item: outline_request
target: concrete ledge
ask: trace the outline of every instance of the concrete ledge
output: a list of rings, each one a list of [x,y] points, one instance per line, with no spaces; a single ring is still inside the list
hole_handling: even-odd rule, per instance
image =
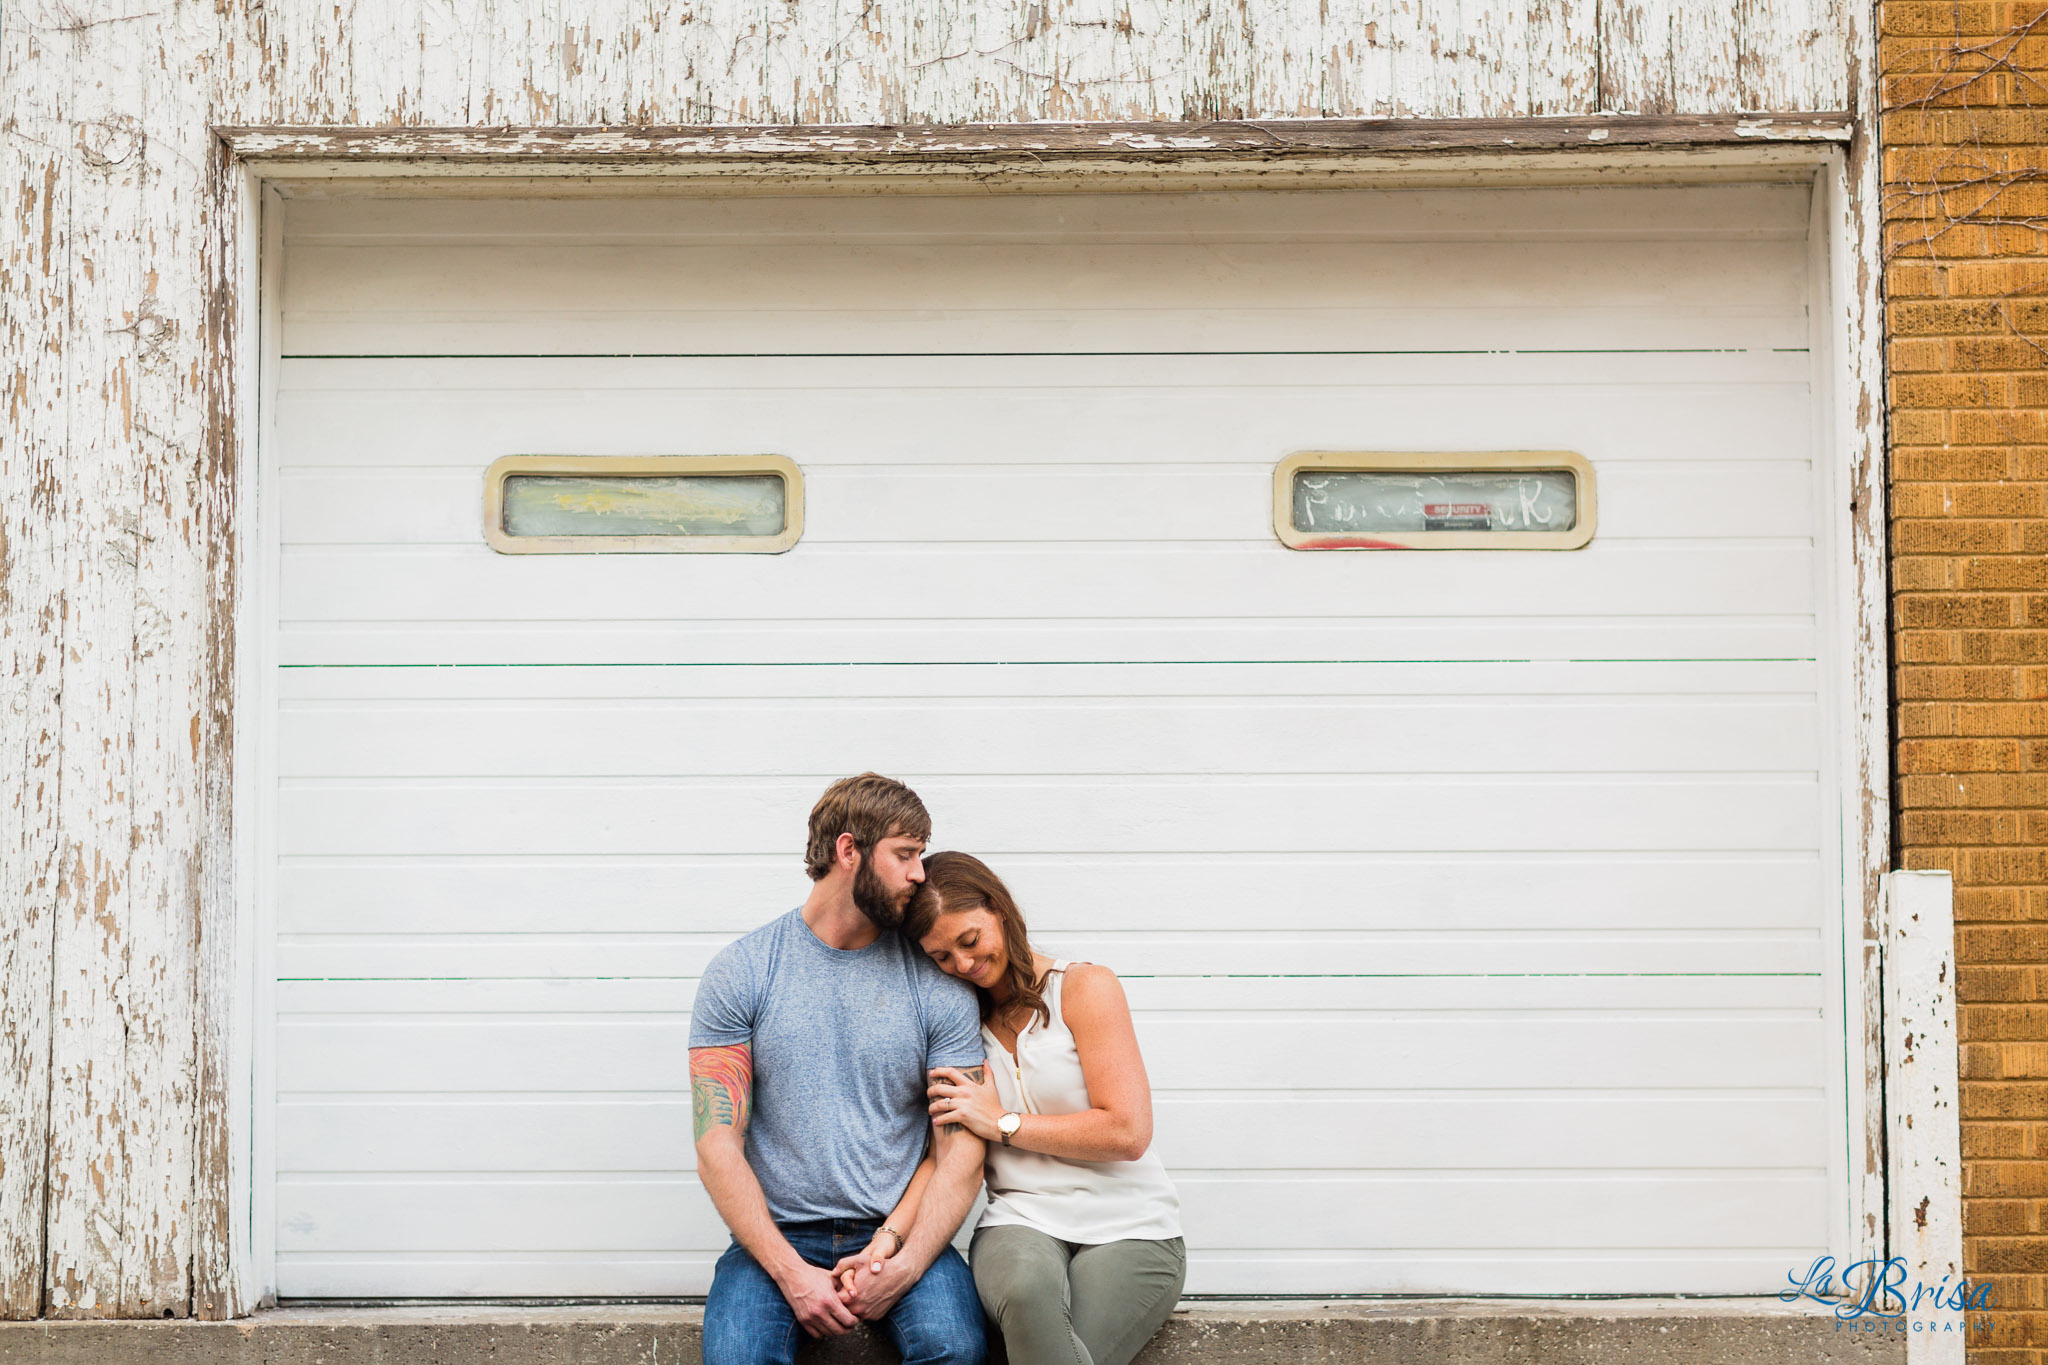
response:
[[[1905,1360],[1905,1335],[1839,1327],[1825,1306],[1764,1299],[1569,1301],[1434,1299],[1304,1303],[1239,1302],[1184,1305],[1140,1357],[1136,1365],[1690,1365],[1899,1365]],[[678,1305],[514,1306],[484,1304],[270,1310],[236,1322],[37,1322],[0,1324],[0,1365],[544,1365],[698,1365],[701,1309]],[[806,1365],[887,1365],[895,1354],[875,1340],[852,1335],[806,1349]]]

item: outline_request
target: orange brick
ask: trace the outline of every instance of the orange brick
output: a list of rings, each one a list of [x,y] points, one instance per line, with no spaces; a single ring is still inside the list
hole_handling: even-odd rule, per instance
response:
[[[1999,1001],[2011,1003],[2040,1001],[2045,969],[2027,966],[1987,966],[1959,965],[1957,973],[1957,993],[1959,1001],[1970,1003]]]
[[[2048,1119],[2048,1083],[2031,1082],[1967,1081],[1960,1086],[1961,1109],[1965,1117]],[[1982,1191],[1993,1195],[1999,1191]]]
[[[1961,851],[1959,874],[1963,879],[1979,884],[2011,884],[2048,882],[2048,849],[1965,849]],[[1984,954],[1972,952],[1966,955],[1971,961],[2010,960],[1989,958]]]
[[[2004,922],[2032,918],[2027,914],[2022,891],[2016,888],[1965,884],[1956,891],[1955,914],[1958,923]]]
[[[1971,668],[1919,666],[1900,670],[1897,678],[1898,694],[1901,699],[1934,700],[1938,699],[1975,700],[2017,699],[2023,696],[2020,670],[2000,667]]]
[[[1952,632],[1913,630],[1903,630],[1898,635],[1895,647],[1895,660],[1904,663],[1962,663],[1960,638]]]
[[[1915,412],[1894,412],[1891,423],[1891,435],[1894,441],[1902,445],[1936,445],[1946,440],[1947,428],[1944,413]]]
[[[2011,452],[2004,448],[1972,448],[1967,445],[1917,445],[1894,449],[1891,472],[1895,481],[1968,482],[2002,480],[2013,473]]]
[[[1969,557],[1960,561],[1958,583],[1963,589],[1982,592],[1995,591],[2026,593],[2048,591],[2048,564],[2037,558],[2018,556]]]
[[[1933,739],[1903,741],[1898,744],[1898,763],[1901,773],[2019,772],[2020,747],[2014,740],[1997,740]]]
[[[1992,445],[2037,444],[2048,438],[2048,415],[2039,412],[1963,410],[1950,413],[1950,430],[1955,443],[1966,445]]]
[[[1968,517],[1996,516],[2009,518],[2040,517],[2048,512],[2048,485],[2029,483],[2002,482],[1953,485],[1948,491],[1953,515]]]
[[[1884,280],[1885,293],[1889,298],[1942,296],[1946,291],[1942,273],[1947,267],[1894,264],[1886,268]]]
[[[2001,338],[1957,338],[1950,343],[1955,365],[1970,370],[2005,370],[2038,369],[2048,365],[2048,349],[2023,337]]]
[[[1921,591],[1953,588],[1957,577],[1957,564],[1951,559],[1927,557],[1909,557],[1894,560],[1891,567],[1892,583],[1896,591]]]
[[[1957,297],[1995,296],[2018,292],[2039,293],[2048,288],[2048,265],[2026,262],[1972,262],[1946,267],[1946,281],[1950,292]]]
[[[1905,813],[1900,820],[1901,839],[1914,844],[1995,845],[2011,845],[2023,842],[2025,837],[2025,819],[2017,812],[1988,813],[1968,811],[1945,811],[1923,810]]]
[[[1899,596],[1896,607],[1896,620],[1904,627],[1958,629],[1970,627],[1993,628],[2016,624],[2018,598],[2008,595],[1973,595],[1967,594],[1933,595],[1914,594]]]
[[[1958,71],[1939,69],[1933,72],[1891,75],[1881,78],[1879,85],[1881,103],[1893,107],[1915,105],[1933,108],[1964,108],[1977,105],[2001,103],[2009,99],[2013,86],[2011,79],[2002,73]]]
[[[2038,332],[2048,327],[2048,300],[2007,300],[2002,310],[1997,302],[1979,300],[1957,301],[1904,301],[1887,310],[1887,329],[1892,335],[1910,337],[1955,336],[1994,336],[2017,328],[2024,332]]]
[[[1963,1176],[1963,1190],[1965,1197],[1979,1196],[2002,1197],[2038,1197],[2048,1194],[2048,1164],[2033,1162],[1980,1161],[1966,1164]]]
[[[1902,846],[1899,855],[1900,864],[1905,870],[1926,871],[1931,870],[1948,871],[1954,876],[1962,865],[1962,853],[1957,850]]]
[[[1939,0],[1887,0],[1881,9],[1879,32],[1888,37],[1924,35],[1942,37],[1954,35],[1991,35],[2001,31],[1999,5],[1984,1],[1959,4],[1943,3]]]
[[[1967,664],[2030,663],[2048,662],[2048,630],[2013,629],[2000,631],[1964,630],[1960,637],[1960,662]],[[2048,564],[2037,561],[2029,567],[2036,572],[2048,568]]]
[[[2048,803],[2048,774],[2010,773],[1970,773],[1966,774],[1926,774],[1903,777],[1900,784],[1900,806],[1905,809],[1962,809],[2022,811]]]
[[[1892,402],[1901,406],[1956,408],[1981,408],[2002,406],[2008,403],[2010,394],[2008,386],[2000,376],[1952,375],[1896,375],[1891,382]]]
[[[2035,1201],[1977,1199],[1966,1202],[1964,1209],[1964,1231],[1966,1236],[1982,1237],[2028,1235],[2034,1232],[2032,1211],[2036,1206]],[[2021,1151],[1985,1150],[1966,1143],[1963,1154],[1967,1157],[2021,1156]],[[1994,1125],[1990,1130],[2003,1132],[2018,1125]]]
[[[1887,364],[1893,374],[1916,372],[1937,372],[1947,369],[1951,363],[1950,353],[1952,343],[1943,340],[1927,339],[1894,341],[1888,349]]]
[[[2007,1067],[2041,1065],[2048,1068],[2048,1042],[2031,1042],[2027,1040],[2048,1039],[2048,1006],[2024,1004],[1978,1004],[1962,1006],[1957,1013],[1960,1036],[1967,1038],[1973,1046],[1991,1046]],[[2048,1069],[2039,1075],[2048,1079]],[[1971,930],[1976,933],[1997,931]]]

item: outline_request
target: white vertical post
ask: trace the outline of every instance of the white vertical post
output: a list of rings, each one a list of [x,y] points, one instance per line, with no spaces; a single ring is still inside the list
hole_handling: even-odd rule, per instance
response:
[[[1963,1273],[1957,1028],[1952,878],[1948,872],[1892,872],[1886,875],[1887,912],[1883,964],[1890,1255],[1906,1261],[1906,1284],[1958,1283]],[[1906,1357],[1911,1365],[1964,1365],[1966,1336],[1964,1332],[1908,1332]]]

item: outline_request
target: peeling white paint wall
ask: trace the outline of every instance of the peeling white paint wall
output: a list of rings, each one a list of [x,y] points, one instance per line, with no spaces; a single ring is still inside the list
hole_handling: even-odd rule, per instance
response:
[[[1852,26],[1832,0],[1745,0],[1734,7],[1657,1],[1215,0],[1211,3],[1007,0],[658,4],[639,0],[167,0],[98,5],[22,0],[0,11],[0,328],[5,334],[0,454],[0,1078],[0,1311],[9,1316],[223,1316],[239,1310],[228,1281],[223,1023],[218,1002],[233,914],[227,859],[235,440],[215,360],[236,344],[225,287],[240,225],[212,221],[222,165],[212,125],[482,125],[1180,120],[1311,116],[1507,117],[1602,112],[1827,111],[1849,103]]]

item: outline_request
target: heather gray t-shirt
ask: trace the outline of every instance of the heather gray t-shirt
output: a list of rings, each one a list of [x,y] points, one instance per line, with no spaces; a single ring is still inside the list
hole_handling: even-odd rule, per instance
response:
[[[820,941],[796,910],[724,947],[707,967],[692,1008],[691,1047],[752,1044],[753,1106],[743,1147],[776,1222],[886,1218],[921,1161],[928,1125],[926,1069],[979,1066],[986,1058],[973,988],[942,973],[920,950],[892,931],[861,950],[839,951]]]

